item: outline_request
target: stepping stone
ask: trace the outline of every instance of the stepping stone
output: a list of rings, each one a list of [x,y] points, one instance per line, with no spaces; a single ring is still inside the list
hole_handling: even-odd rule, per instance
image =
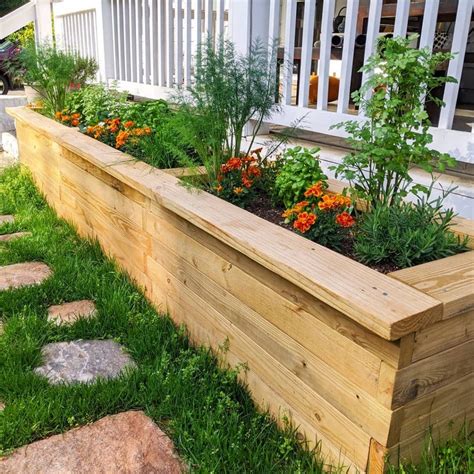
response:
[[[22,447],[9,456],[0,459],[0,473],[5,474],[31,474],[35,473],[48,474],[58,474],[67,473],[71,474],[90,473],[104,474],[109,473],[144,473],[177,474],[186,472],[185,465],[179,460],[171,440],[156,424],[141,411],[129,411],[119,414],[105,417],[96,422]]]
[[[6,266],[0,266],[0,290],[15,289],[27,286],[36,285],[41,283],[49,277],[52,273],[49,267],[43,263],[37,262],[31,262],[27,263],[23,263]]]
[[[14,216],[10,215],[0,215],[0,225],[2,225],[8,223],[13,223],[14,221]]]
[[[89,300],[77,301],[59,305],[55,305],[48,308],[48,321],[53,321],[56,325],[69,324],[73,323],[80,318],[91,318],[95,316],[97,312],[94,302]]]
[[[3,411],[5,407],[4,402],[3,404],[0,400],[0,411]]]
[[[34,370],[36,374],[47,377],[51,384],[90,383],[99,378],[112,379],[118,377],[125,368],[133,368],[137,366],[131,358],[123,349],[121,345],[112,340],[80,340],[69,342],[50,343],[43,347],[42,352],[44,364]]]
[[[0,242],[5,242],[14,240],[25,237],[28,237],[32,235],[30,232],[19,232],[15,233],[2,235],[0,235]]]

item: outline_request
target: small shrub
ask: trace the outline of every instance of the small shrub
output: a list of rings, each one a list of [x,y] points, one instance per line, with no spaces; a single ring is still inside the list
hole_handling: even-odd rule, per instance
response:
[[[42,100],[45,114],[52,116],[57,112],[65,109],[67,94],[71,87],[76,88],[82,87],[86,82],[94,77],[98,66],[94,59],[81,58],[80,56],[62,51],[46,43],[39,45],[30,42],[19,54],[20,63],[25,72],[24,76],[25,82],[38,92]]]
[[[327,179],[327,177],[322,171],[317,155],[320,149],[316,147],[311,149],[303,148],[299,146],[287,150],[281,159],[278,174],[275,181],[275,196],[276,200],[283,203],[287,209],[297,202],[303,200],[305,191],[314,183]]]
[[[446,83],[456,81],[451,77],[441,77],[435,74],[439,65],[452,57],[450,53],[432,53],[429,48],[419,49],[410,48],[410,44],[416,35],[405,38],[380,39],[377,51],[366,63],[362,70],[370,74],[369,78],[359,91],[353,94],[355,102],[366,115],[367,120],[362,122],[350,121],[336,126],[344,127],[350,136],[349,142],[355,151],[348,155],[339,166],[335,167],[336,175],[348,180],[359,196],[369,201],[372,206],[383,205],[391,205],[411,191],[418,192],[427,189],[417,185],[412,187],[412,180],[409,173],[414,166],[422,167],[426,172],[441,171],[455,164],[455,160],[450,156],[431,149],[427,146],[432,142],[432,136],[429,132],[430,123],[425,108],[425,100],[431,101],[439,106],[443,105],[442,101],[431,94],[433,89]],[[373,93],[367,98],[369,92]]]
[[[461,239],[449,230],[452,220],[455,215],[452,209],[443,210],[443,202],[445,195],[429,202],[429,196],[420,196],[415,203],[409,203],[399,200],[390,206],[386,203],[373,208],[361,218],[355,237],[354,251],[356,256],[363,264],[381,264],[385,263],[394,264],[400,268],[404,268],[449,256],[467,250],[467,238]]]
[[[299,234],[303,235],[313,241],[332,249],[340,250],[344,242],[350,235],[350,229],[354,226],[356,221],[351,215],[352,207],[351,199],[341,194],[331,194],[326,192],[327,186],[325,182],[319,181],[308,187],[304,193],[304,200],[297,203],[283,213],[286,223],[291,223],[293,227]]]

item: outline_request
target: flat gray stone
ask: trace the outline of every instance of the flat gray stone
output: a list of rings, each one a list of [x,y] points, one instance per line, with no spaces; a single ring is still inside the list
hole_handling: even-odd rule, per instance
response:
[[[17,232],[15,233],[0,235],[0,242],[6,242],[18,239],[25,237],[28,237],[32,235],[30,232]]]
[[[8,223],[13,223],[14,221],[14,216],[10,215],[0,215],[0,225],[2,225]]]
[[[30,262],[26,263],[15,264],[7,266],[0,266],[0,291],[4,290],[21,288],[22,287],[40,284],[49,277],[52,273],[50,269],[46,264],[38,262]]]
[[[59,305],[55,305],[48,308],[48,321],[54,322],[56,325],[71,324],[80,318],[91,318],[95,316],[97,312],[94,302],[89,300],[80,300]]]
[[[5,407],[4,402],[3,404],[0,400],[0,411],[3,411]]]
[[[110,379],[118,377],[124,369],[137,367],[128,354],[123,350],[122,346],[112,340],[77,340],[79,341],[53,343],[43,346],[42,353],[44,364],[34,370],[36,374],[47,377],[51,384],[91,383],[99,378]]]

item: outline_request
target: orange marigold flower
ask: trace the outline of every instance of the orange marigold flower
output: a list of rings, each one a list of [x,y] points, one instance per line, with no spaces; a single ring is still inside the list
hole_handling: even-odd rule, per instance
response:
[[[223,191],[223,187],[222,185],[218,185],[216,188],[217,193],[221,193]]]
[[[242,164],[242,160],[238,157],[232,157],[227,161],[225,165],[226,171],[228,171],[237,170],[241,168]]]
[[[115,146],[117,148],[121,148],[127,141],[129,137],[129,132],[121,130],[118,134],[117,134]]]
[[[55,118],[59,120],[62,118],[62,113],[59,111],[58,110],[55,114]]]
[[[71,125],[75,127],[77,127],[79,125],[79,121],[78,119],[74,119],[71,121]]]
[[[150,127],[146,127],[144,128],[144,132],[146,135],[150,135],[151,133],[151,129]]]
[[[286,210],[282,213],[282,217],[286,218],[285,219],[290,217],[294,215],[296,212],[294,208],[291,208]]]
[[[79,113],[74,113],[73,115],[72,113],[72,118],[75,119],[79,119],[81,116],[81,114]]]
[[[313,196],[318,198],[322,196],[324,194],[323,183],[320,181],[308,188],[304,194],[305,197],[309,197]]]
[[[130,120],[128,122],[127,120],[124,124],[124,127],[127,128],[132,128],[134,126],[134,122]]]
[[[64,122],[66,122],[70,120],[70,116],[68,115],[62,115],[61,120]]]
[[[261,171],[259,167],[255,165],[251,165],[250,167],[249,165],[247,172],[249,176],[258,177],[260,177],[261,173]]]
[[[298,230],[302,233],[306,233],[314,224],[315,223],[317,218],[315,214],[306,212],[303,212],[298,214],[297,218],[293,224],[294,228]]]
[[[351,227],[355,224],[355,220],[348,212],[344,211],[336,216],[336,223],[342,227],[347,228]]]
[[[253,183],[248,177],[248,176],[245,172],[243,173],[242,174],[242,185],[247,188],[249,188],[251,187]]]
[[[309,205],[309,202],[305,200],[303,201],[301,201],[295,204],[293,209],[298,213],[302,211],[303,209]]]
[[[243,188],[241,187],[235,187],[233,190],[234,194],[238,195],[242,193],[243,192]]]

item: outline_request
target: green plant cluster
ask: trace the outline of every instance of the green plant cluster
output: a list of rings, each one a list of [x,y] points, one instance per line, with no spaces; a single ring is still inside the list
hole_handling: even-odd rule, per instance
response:
[[[65,107],[68,93],[71,89],[83,87],[88,81],[94,79],[97,72],[98,66],[94,59],[81,57],[75,54],[62,51],[52,45],[45,43],[38,45],[31,42],[20,51],[18,58],[19,73],[23,74],[25,83],[37,91],[41,98],[44,112],[52,117],[57,111],[62,111]]]
[[[318,154],[320,150],[318,147],[309,149],[297,146],[292,148],[288,148],[283,155],[277,162],[278,170],[275,181],[274,196],[275,200],[282,203],[287,208],[304,199],[304,193],[311,185],[321,181],[327,180],[327,176],[323,172],[320,165]]]

